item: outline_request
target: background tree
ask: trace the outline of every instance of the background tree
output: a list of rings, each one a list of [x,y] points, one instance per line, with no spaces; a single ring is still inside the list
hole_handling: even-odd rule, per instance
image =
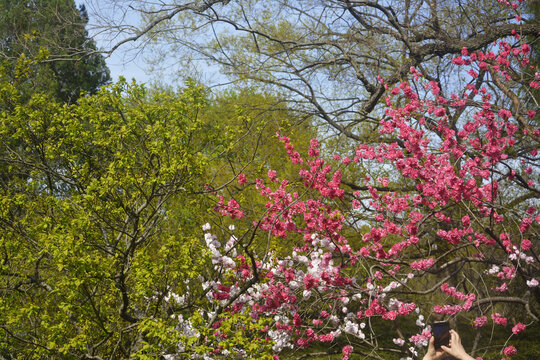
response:
[[[212,335],[203,318],[196,315],[209,308],[205,290],[200,287],[201,278],[216,277],[210,255],[204,244],[200,226],[217,203],[211,192],[220,191],[241,201],[252,198],[256,190],[239,185],[240,172],[252,179],[267,173],[270,162],[274,167],[281,163],[275,155],[278,144],[262,140],[275,136],[276,130],[288,130],[296,121],[283,107],[276,107],[274,112],[265,111],[275,98],[249,90],[226,93],[210,98],[204,88],[192,83],[176,92],[150,89],[123,81],[69,105],[54,100],[48,95],[34,92],[28,100],[18,86],[26,81],[28,61],[20,57],[13,73],[10,68],[1,71],[0,94],[1,187],[0,244],[1,253],[0,282],[0,356],[8,359],[21,357],[60,358],[154,358],[177,349],[184,336],[175,330],[181,319],[189,320],[195,330]],[[270,347],[268,340],[257,341],[237,331],[250,317],[246,314],[235,314],[229,321],[228,344],[258,356]],[[299,139],[310,131],[308,119],[296,127]],[[262,320],[249,329],[243,328],[246,333],[257,333],[265,327]],[[264,208],[264,201],[252,201],[253,212]],[[191,349],[202,354],[206,353],[210,345],[205,344]],[[225,222],[216,217],[216,224],[223,223],[223,234],[231,233]],[[250,224],[237,224],[238,228],[248,228]],[[22,78],[10,77],[14,72]]]
[[[110,76],[103,57],[97,50],[94,42],[88,35],[86,28],[88,21],[88,15],[84,5],[77,9],[73,0],[34,1],[18,0],[1,0],[0,5],[0,59],[14,66],[20,55],[30,59],[36,58],[41,51],[40,63],[35,65],[32,76],[26,80],[26,92],[38,91],[50,94],[61,101],[69,103],[73,103],[80,97],[81,93],[95,93],[99,87],[110,81]]]
[[[151,49],[157,58],[167,58],[167,63],[171,63],[171,55],[177,54],[180,71],[191,61],[202,58],[220,66],[231,80],[251,82],[287,93],[287,98],[297,110],[317,116],[328,130],[357,140],[361,139],[365,128],[376,126],[380,113],[384,88],[377,77],[382,77],[389,86],[409,77],[409,67],[414,66],[432,79],[437,80],[445,93],[452,91],[458,78],[450,75],[455,67],[450,61],[452,55],[459,54],[464,47],[472,51],[484,49],[495,41],[512,35],[513,26],[507,20],[523,14],[520,7],[513,9],[495,1],[427,1],[423,0],[390,2],[337,0],[308,2],[298,1],[212,1],[203,3],[166,3],[157,8],[151,3],[140,2],[136,8],[126,1],[124,11],[139,14],[143,22],[140,27],[132,28],[137,24],[105,23],[102,30],[120,36],[120,31],[127,35],[116,46],[138,39],[142,47],[158,43]],[[537,36],[538,23],[526,23],[520,27],[520,35]],[[103,5],[107,2],[94,3],[96,12]],[[123,2],[115,2],[116,10],[121,11]]]

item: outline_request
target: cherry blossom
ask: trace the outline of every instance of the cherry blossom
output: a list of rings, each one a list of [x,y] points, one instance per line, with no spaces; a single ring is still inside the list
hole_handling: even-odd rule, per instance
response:
[[[437,81],[427,79],[416,69],[411,69],[412,80],[392,85],[384,98],[385,109],[377,130],[390,141],[378,143],[358,143],[348,156],[334,154],[327,159],[322,141],[311,139],[306,155],[301,154],[287,136],[276,134],[284,148],[283,155],[297,171],[296,179],[284,179],[280,169],[268,169],[265,176],[254,180],[253,187],[264,203],[265,212],[250,220],[250,229],[243,234],[233,234],[236,228],[230,228],[226,236],[210,233],[210,224],[204,224],[204,241],[214,272],[201,282],[207,305],[203,318],[209,319],[208,326],[219,330],[223,314],[248,314],[253,321],[267,321],[262,336],[267,337],[275,356],[292,348],[339,344],[344,360],[363,346],[370,346],[371,323],[386,324],[396,350],[411,356],[427,345],[432,333],[429,324],[436,314],[452,319],[466,319],[473,329],[485,326],[488,320],[486,304],[516,300],[505,295],[521,284],[526,284],[531,292],[538,286],[538,260],[532,231],[540,220],[539,211],[531,204],[515,209],[518,220],[504,208],[507,191],[530,191],[535,185],[527,182],[533,171],[529,158],[537,161],[537,149],[527,151],[527,155],[508,158],[522,137],[537,143],[540,135],[522,124],[524,116],[534,117],[538,109],[515,109],[492,100],[496,96],[485,87],[474,86],[483,72],[505,84],[513,81],[510,69],[522,65],[530,52],[530,47],[502,41],[485,51],[464,48],[451,62],[474,80],[460,92],[446,96]],[[217,195],[215,210],[222,221],[236,221],[247,216],[250,203],[240,203],[224,192]],[[362,175],[352,190],[343,184],[353,169],[371,169],[375,176]],[[419,325],[418,333],[398,334],[389,330],[401,322]],[[508,325],[508,313],[491,313],[493,323],[503,326]],[[519,322],[510,330],[514,335],[526,331],[526,326]],[[479,287],[469,286],[477,276],[490,285]],[[507,357],[518,351],[512,346],[500,347]],[[238,182],[248,188],[244,174],[238,174]],[[355,214],[369,214],[355,224]],[[288,251],[272,251],[277,243]],[[247,239],[265,239],[259,245]]]
[[[521,323],[517,323],[512,329],[512,333],[517,334],[518,334],[526,330],[526,325],[525,325]]]

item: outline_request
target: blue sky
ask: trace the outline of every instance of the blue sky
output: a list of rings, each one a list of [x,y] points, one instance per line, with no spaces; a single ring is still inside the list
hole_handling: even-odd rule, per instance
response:
[[[111,56],[106,56],[106,61],[107,65],[110,70],[113,81],[117,81],[120,75],[129,80],[133,78],[138,82],[150,82],[150,77],[144,71],[146,64],[145,65],[143,54],[137,52],[133,43],[127,43],[118,48]],[[84,3],[89,14],[89,25],[88,29],[90,34],[96,42],[98,49],[103,50],[107,50],[111,47],[111,42],[107,41],[102,37],[98,36],[94,36],[91,24],[95,23],[96,19],[94,0],[84,1],[80,0],[76,0],[77,7]],[[132,24],[136,24],[138,19],[134,17],[129,17],[125,19]],[[108,13],[103,16],[113,16],[116,14]]]
[[[152,52],[152,45],[146,48],[139,42],[125,42],[109,56],[105,54],[107,66],[110,70],[113,81],[117,81],[121,75],[128,80],[134,79],[139,83],[158,83],[162,85],[168,85],[173,87],[182,86],[186,75],[193,77],[210,87],[220,87],[229,85],[229,80],[221,73],[218,66],[209,64],[204,61],[197,62],[195,73],[191,74],[178,73],[178,57],[167,55],[166,44],[159,60],[155,65],[158,70],[153,72],[147,71],[153,67],[144,60],[153,56],[155,61],[156,54]],[[87,28],[89,34],[96,42],[98,49],[105,51],[109,50],[126,36],[134,34],[134,29],[128,26],[136,27],[139,23],[139,13],[134,7],[140,5],[139,0],[75,0],[77,6],[84,4],[88,12],[89,20]],[[113,26],[122,24],[112,31],[106,31],[111,29],[110,25],[102,25],[112,21]],[[183,51],[179,49],[170,49],[170,51]],[[128,27],[127,31],[123,32],[124,26]],[[111,36],[117,37],[111,40]]]

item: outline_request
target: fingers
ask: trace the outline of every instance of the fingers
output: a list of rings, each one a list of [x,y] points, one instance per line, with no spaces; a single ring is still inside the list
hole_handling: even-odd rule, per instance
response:
[[[433,353],[435,352],[434,341],[434,337],[432,336],[429,340],[428,349],[428,353]]]
[[[450,341],[451,339],[451,344],[456,344],[460,343],[460,339],[459,335],[455,330],[451,329],[450,332],[450,337],[451,335]]]

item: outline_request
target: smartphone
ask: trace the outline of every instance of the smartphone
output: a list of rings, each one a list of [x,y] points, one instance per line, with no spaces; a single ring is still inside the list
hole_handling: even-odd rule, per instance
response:
[[[434,343],[435,349],[441,349],[441,346],[449,346],[450,336],[450,327],[448,321],[440,321],[432,323],[432,330],[434,338]]]

